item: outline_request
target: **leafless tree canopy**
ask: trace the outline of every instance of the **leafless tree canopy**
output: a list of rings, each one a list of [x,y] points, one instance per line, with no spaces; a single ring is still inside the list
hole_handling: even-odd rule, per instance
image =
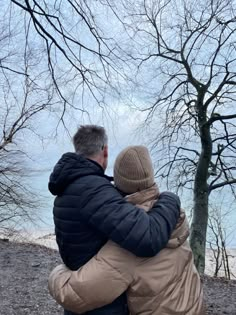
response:
[[[236,2],[231,0],[203,1],[154,0],[124,1],[117,2],[111,1],[106,1],[117,17],[127,37],[127,54],[136,69],[136,82],[141,88],[139,92],[140,108],[147,113],[145,124],[149,126],[149,135],[152,139],[153,147],[159,159],[158,175],[167,179],[170,188],[179,188],[183,187],[193,189],[194,195],[194,206],[191,239],[191,243],[195,256],[195,263],[200,271],[204,271],[204,258],[208,213],[208,202],[210,191],[221,187],[229,186],[235,195],[236,171],[235,162],[236,152],[236,112],[234,104],[236,99],[236,53],[235,49],[236,35]]]
[[[104,106],[104,95],[107,88],[113,85],[112,77],[119,77],[119,68],[117,63],[115,63],[117,46],[114,39],[107,36],[103,30],[109,29],[106,7],[98,1],[74,1],[68,0],[64,1],[22,0],[11,0],[11,7],[13,11],[19,12],[26,22],[33,45],[41,45],[41,55],[47,63],[47,70],[49,71],[53,84],[60,99],[64,104],[62,116],[68,106],[87,112],[85,99],[91,98],[96,101],[96,105]]]
[[[148,128],[154,151],[158,157],[158,176],[166,179],[170,187],[194,189],[194,208],[191,238],[191,244],[195,254],[195,261],[199,269],[204,271],[204,256],[208,215],[208,198],[213,190],[227,186],[235,193],[236,173],[235,161],[236,151],[236,112],[234,104],[236,99],[236,55],[235,51],[236,35],[236,0],[226,0],[189,0],[102,0],[96,1],[74,0],[56,1],[34,0],[11,0],[3,9],[0,37],[0,66],[2,87],[1,92],[4,103],[4,110],[1,116],[2,138],[0,145],[1,150],[13,141],[22,129],[30,127],[31,118],[43,111],[57,114],[61,123],[68,108],[77,109],[86,112],[91,99],[95,100],[97,105],[103,106],[106,93],[116,92],[115,87],[120,82],[126,93],[134,96],[137,108],[147,113],[145,124]]]
[[[0,111],[0,224],[10,219],[28,216],[30,209],[35,207],[36,199],[26,182],[29,171],[26,166],[27,157],[19,145],[30,132],[40,135],[45,122],[35,124],[35,120],[46,119],[48,115],[56,115],[58,123],[64,123],[65,111],[76,110],[87,113],[90,100],[97,105],[103,105],[105,91],[111,84],[111,73],[118,75],[118,71],[114,67],[115,50],[113,50],[113,40],[105,37],[97,22],[97,17],[101,20],[101,13],[99,7],[85,1],[22,1],[13,0],[2,5],[0,17],[0,85],[1,104]],[[95,6],[98,11],[94,12]]]
[[[8,7],[3,7],[0,23],[0,93],[1,97],[0,118],[0,227],[7,226],[9,221],[17,223],[21,220],[32,219],[35,215],[30,211],[39,205],[39,199],[34,194],[27,184],[28,170],[26,166],[26,156],[18,142],[24,141],[24,132],[28,130],[35,132],[33,125],[33,117],[38,116],[39,113],[50,108],[53,104],[54,92],[43,73],[41,56],[36,53],[37,49],[31,49],[28,44],[29,40],[29,35],[27,25],[23,23],[22,29],[18,23],[16,14],[14,22],[12,14]],[[38,72],[34,70],[34,66],[41,68]]]
[[[236,112],[234,108],[236,86],[236,61],[235,44],[236,34],[235,30],[236,22],[235,1],[180,1],[124,1],[123,5],[124,15],[119,15],[129,36],[132,40],[135,48],[132,52],[132,58],[137,64],[137,79],[144,82],[146,91],[142,91],[151,106],[143,106],[142,110],[147,112],[147,123],[152,122],[153,141],[161,160],[166,155],[166,163],[161,164],[158,174],[168,178],[175,173],[177,177],[177,185],[182,186],[192,182],[196,173],[197,165],[201,152],[201,144],[199,140],[204,138],[210,150],[208,175],[209,192],[219,187],[235,182],[235,165],[234,167],[236,132],[235,134]],[[161,130],[155,130],[156,123],[161,124],[162,128],[161,136],[157,136]],[[108,1],[114,10],[119,10],[113,1]],[[160,148],[164,150],[164,154],[160,154]],[[145,74],[149,70],[149,75]]]

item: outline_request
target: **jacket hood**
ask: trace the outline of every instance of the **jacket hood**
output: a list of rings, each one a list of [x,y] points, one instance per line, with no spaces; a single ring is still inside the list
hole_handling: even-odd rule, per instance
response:
[[[50,176],[49,181],[48,188],[50,192],[54,195],[61,195],[68,185],[75,180],[85,176],[92,175],[96,175],[106,177],[110,180],[112,179],[105,175],[103,168],[99,164],[94,161],[88,159],[81,155],[74,153],[69,152],[62,155],[62,156],[55,166]]]
[[[157,186],[156,184],[151,187],[145,190],[140,191],[130,195],[127,195],[126,198],[127,201],[138,206],[142,208],[146,211],[150,210],[153,206],[153,205],[157,200],[159,195],[159,191]],[[189,235],[189,226],[187,218],[185,213],[183,209],[181,209],[179,218],[176,226],[173,232],[172,233],[170,238],[166,247],[169,248],[176,248],[182,245],[187,239]]]

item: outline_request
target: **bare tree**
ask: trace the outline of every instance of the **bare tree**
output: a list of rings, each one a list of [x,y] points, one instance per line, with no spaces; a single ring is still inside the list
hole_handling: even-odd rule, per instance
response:
[[[29,137],[30,133],[38,133],[40,136],[40,130],[36,130],[34,124],[36,119],[40,119],[40,114],[46,111],[51,112],[57,105],[58,99],[55,95],[55,90],[45,74],[42,64],[42,59],[30,45],[30,38],[28,24],[19,24],[15,21],[11,22],[12,14],[7,6],[2,13],[6,19],[0,19],[0,92],[1,97],[0,116],[0,228],[9,227],[9,222],[15,224],[27,220],[31,220],[35,218],[35,208],[40,206],[39,202],[40,198],[32,190],[29,183],[30,171],[33,171],[27,166],[28,158],[22,148],[21,143],[27,140],[23,137]]]
[[[167,0],[140,0],[138,1],[106,1],[124,28],[127,38],[127,58],[131,59],[136,70],[136,86],[142,87],[136,97],[139,101],[141,110],[147,112],[147,118],[145,124],[149,126],[153,147],[159,157],[159,166],[157,174],[162,178],[166,178],[169,186],[179,188],[183,187],[193,189],[194,199],[194,205],[190,241],[194,254],[196,266],[200,272],[204,272],[206,238],[208,218],[208,205],[210,193],[216,189],[229,186],[235,197],[236,169],[235,165],[236,151],[236,112],[234,104],[236,100],[236,52],[235,48],[236,36],[236,1],[228,0],[207,1]]]
[[[229,256],[226,246],[227,239],[229,235],[227,232],[226,226],[223,220],[230,214],[230,210],[228,213],[222,213],[220,205],[211,209],[209,216],[209,220],[208,227],[210,231],[210,239],[208,242],[210,246],[211,252],[213,255],[215,265],[214,276],[217,277],[223,268],[224,275],[226,279],[230,280],[232,272],[230,269]]]
[[[53,84],[63,105],[62,118],[67,106],[85,112],[89,111],[87,107],[89,102],[95,102],[95,106],[104,106],[104,99],[107,89],[115,91],[112,78],[116,77],[115,82],[120,75],[118,63],[119,59],[116,58],[116,44],[113,38],[104,35],[103,29],[108,30],[110,25],[106,25],[106,15],[104,4],[99,1],[86,1],[82,0],[74,1],[68,0],[64,1],[26,0],[11,0],[11,8],[22,15],[29,25],[29,32],[34,38],[34,42],[41,43],[44,48],[42,52],[45,61],[47,61],[48,71],[50,73]]]
[[[30,210],[34,208],[38,200],[27,183],[27,179],[29,171],[26,166],[27,158],[18,143],[24,141],[25,130],[41,135],[41,130],[34,125],[35,120],[46,116],[40,114],[45,113],[57,116],[57,122],[65,124],[64,118],[67,112],[77,110],[88,114],[91,101],[98,106],[104,106],[104,96],[108,86],[111,86],[111,72],[119,76],[118,68],[114,68],[115,49],[113,50],[113,40],[104,36],[96,17],[100,9],[99,4],[94,5],[92,1],[72,1],[12,0],[2,5],[0,19],[0,93],[1,97],[0,118],[0,225],[19,218],[29,218]]]
[[[210,193],[216,189],[229,186],[233,194],[236,181],[234,160],[236,151],[235,143],[236,139],[235,127],[236,113],[232,106],[235,101],[236,71],[235,43],[236,5],[235,0],[200,1],[174,0],[135,0],[117,1],[111,0],[89,1],[78,0],[74,1],[11,0],[9,8],[26,22],[28,33],[28,47],[37,40],[37,46],[42,60],[47,60],[47,69],[43,65],[44,73],[50,74],[45,81],[53,87],[53,101],[63,100],[61,122],[68,105],[82,111],[88,111],[84,96],[89,101],[91,95],[98,105],[103,106],[106,88],[125,76],[121,71],[131,74],[129,80],[125,81],[123,86],[130,84],[141,109],[147,113],[146,124],[149,126],[154,148],[160,157],[158,175],[167,179],[167,183],[173,187],[194,189],[194,206],[190,242],[194,253],[196,266],[200,272],[204,272],[206,237],[208,218],[208,205]],[[118,23],[113,33],[111,12]],[[10,69],[14,71],[25,73],[25,69]],[[2,67],[9,68],[7,64],[2,62]]]
[[[51,106],[50,102],[50,98],[36,101],[33,102],[30,96],[31,92],[35,93],[35,89],[31,87],[31,83],[25,83],[24,97],[22,100],[22,95],[18,98],[11,89],[5,91],[5,101],[2,105],[0,113],[1,113],[1,121],[0,130],[1,134],[0,143],[0,226],[2,227],[7,224],[24,220],[32,220],[36,217],[34,212],[30,211],[40,206],[39,202],[40,198],[30,188],[28,179],[30,178],[32,170],[27,165],[28,158],[21,148],[18,144],[19,140],[24,141],[24,136],[27,135],[26,130],[33,132],[32,124],[35,116],[39,116],[40,112]]]

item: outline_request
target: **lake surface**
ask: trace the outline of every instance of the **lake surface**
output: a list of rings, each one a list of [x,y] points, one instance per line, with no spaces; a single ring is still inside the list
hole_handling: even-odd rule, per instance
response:
[[[48,180],[50,173],[49,171],[37,175],[36,177],[32,178],[32,187],[37,194],[41,195],[42,204],[36,210],[35,208],[37,220],[33,223],[24,223],[24,228],[35,233],[40,235],[44,235],[49,234],[54,232],[53,214],[52,213],[54,197],[48,191]],[[231,203],[231,211],[227,202],[222,203],[220,199],[223,196],[220,196],[216,193],[212,198],[219,198],[219,204],[221,204],[221,210],[223,218],[223,231],[226,235],[226,241],[227,247],[232,248],[236,248],[236,205]],[[185,210],[189,217],[190,215],[191,202],[192,196],[183,196],[181,202],[182,200],[182,206]],[[208,233],[208,240],[212,239],[209,231]],[[229,213],[224,217],[223,215],[228,211]],[[223,208],[225,203],[225,209]]]

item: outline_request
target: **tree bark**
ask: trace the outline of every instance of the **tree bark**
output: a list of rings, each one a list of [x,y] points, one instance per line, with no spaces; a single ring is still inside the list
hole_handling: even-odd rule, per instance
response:
[[[209,192],[207,180],[208,180],[208,173],[209,165],[211,160],[212,152],[212,141],[210,131],[210,127],[207,123],[207,117],[206,110],[201,103],[198,107],[198,121],[200,133],[201,143],[201,152],[198,163],[194,183],[194,199],[193,218],[191,227],[190,242],[191,247],[193,251],[194,257],[194,261],[199,273],[203,274],[205,269],[205,259],[206,239],[208,220],[208,208]]]
[[[196,185],[194,192],[194,200],[193,219],[191,227],[190,241],[190,245],[193,251],[194,257],[194,261],[199,273],[203,274],[205,269],[205,257],[206,235],[207,231],[208,213],[208,195],[207,190],[204,183],[200,185]]]

